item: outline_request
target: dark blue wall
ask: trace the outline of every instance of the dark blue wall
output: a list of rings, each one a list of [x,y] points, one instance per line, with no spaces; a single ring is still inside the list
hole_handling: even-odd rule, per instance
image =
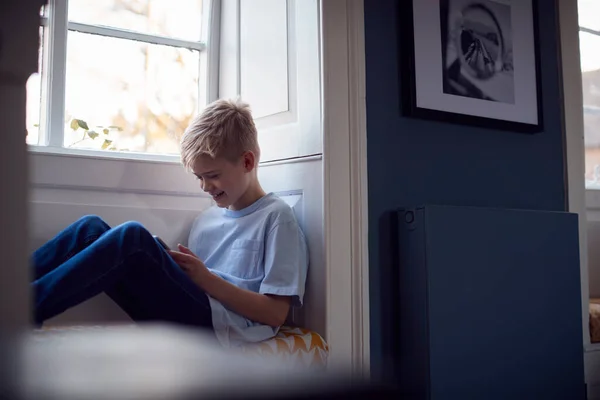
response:
[[[432,203],[437,204],[547,210],[565,210],[565,190],[559,59],[557,14],[554,0],[541,0],[539,9],[542,98],[545,132],[530,135],[405,118],[400,115],[400,89],[398,53],[403,39],[398,37],[398,8],[404,0],[367,0],[365,5],[368,161],[369,194],[371,298],[372,360],[375,367],[382,359],[381,327],[382,321],[381,278],[379,220],[384,212],[399,206]]]

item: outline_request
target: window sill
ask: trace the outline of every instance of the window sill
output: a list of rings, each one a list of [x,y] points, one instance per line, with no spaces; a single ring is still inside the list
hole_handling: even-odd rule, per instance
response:
[[[600,208],[600,192],[600,188],[587,186],[585,192],[585,197],[586,207],[587,211],[592,211],[597,212]]]
[[[201,191],[193,176],[187,173],[181,165],[177,156],[151,155],[136,153],[116,153],[106,154],[101,151],[76,150],[29,146],[30,184],[34,188],[98,191],[126,193],[168,195],[179,196],[199,196]]]
[[[585,351],[588,352],[600,352],[600,343],[590,343],[585,347]]]
[[[80,149],[73,149],[53,147],[44,146],[28,145],[28,150],[30,154],[35,154],[56,156],[100,160],[116,160],[130,162],[160,163],[163,164],[180,164],[180,159],[178,155],[155,154],[151,154],[131,152],[118,152]]]
[[[81,191],[98,191],[122,193],[151,194],[192,197],[202,197],[201,191],[192,174],[186,172],[180,163],[178,156],[134,153],[119,153],[44,147],[40,146],[28,146],[30,165],[30,183],[33,188],[74,190]],[[315,154],[310,156],[279,160],[259,163],[263,167],[322,160],[322,154]]]

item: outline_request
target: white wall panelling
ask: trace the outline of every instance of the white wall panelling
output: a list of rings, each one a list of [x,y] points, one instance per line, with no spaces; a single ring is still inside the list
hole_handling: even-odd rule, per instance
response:
[[[239,95],[250,104],[254,111],[255,121],[258,129],[263,161],[277,160],[322,153],[321,97],[320,88],[319,2],[315,0],[221,0],[221,40],[220,45],[219,98],[232,98]]]
[[[314,160],[306,162],[288,163],[270,166],[263,166],[259,168],[259,177],[266,191],[278,193],[285,200],[288,196],[290,204],[295,204],[295,211],[307,239],[310,253],[310,263],[306,290],[304,307],[294,314],[294,321],[299,324],[315,330],[323,334],[326,332],[326,318],[324,305],[327,288],[326,269],[324,256],[323,217],[323,173],[321,160]],[[301,194],[301,199],[296,198]]]

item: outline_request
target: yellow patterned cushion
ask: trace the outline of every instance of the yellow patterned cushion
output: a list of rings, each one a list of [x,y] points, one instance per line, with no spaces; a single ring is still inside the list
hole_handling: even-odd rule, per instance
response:
[[[273,338],[262,342],[246,345],[242,347],[242,352],[250,356],[269,357],[274,357],[295,367],[306,368],[322,368],[326,367],[329,348],[324,339],[316,332],[303,328],[296,327],[282,326],[277,335]]]

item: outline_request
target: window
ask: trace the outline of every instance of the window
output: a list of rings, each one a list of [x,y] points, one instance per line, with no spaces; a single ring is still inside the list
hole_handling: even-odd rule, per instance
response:
[[[586,189],[600,189],[600,54],[598,50],[600,46],[600,21],[596,17],[600,12],[600,3],[596,0],[578,0],[580,33],[579,31],[583,94],[584,116],[585,169]]]
[[[42,11],[40,29],[40,73],[32,76],[28,83],[27,141],[35,152],[104,158],[108,155],[128,159],[155,159],[173,161],[177,159],[179,138],[194,115],[213,99],[240,97],[251,105],[258,130],[262,162],[322,154],[322,142],[320,81],[319,0],[177,0],[175,8],[170,0],[50,0],[50,5]]]
[[[192,118],[205,104],[207,98],[199,92],[206,89],[207,72],[201,58],[207,54],[203,34],[205,5],[202,0],[177,0],[177,8],[168,0],[53,0],[41,15],[40,44],[40,73],[32,76],[27,84],[28,95],[27,140],[28,144],[67,149],[165,154],[178,154],[178,139]]]

